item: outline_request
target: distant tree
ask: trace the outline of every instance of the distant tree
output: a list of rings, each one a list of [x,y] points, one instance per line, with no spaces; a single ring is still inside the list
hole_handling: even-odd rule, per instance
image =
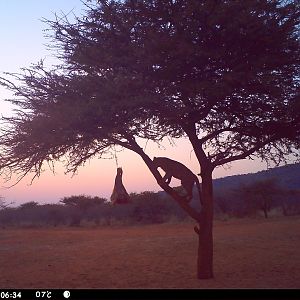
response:
[[[268,218],[268,213],[272,207],[272,203],[275,197],[283,193],[283,188],[279,184],[277,178],[271,178],[263,180],[256,181],[250,184],[241,186],[237,191],[243,198],[247,205],[248,210],[254,210],[261,209],[264,213],[265,218]]]
[[[296,214],[300,213],[300,189],[289,189],[283,191],[283,194],[281,194],[281,205],[282,211],[284,216],[287,216],[291,214]]]
[[[5,202],[3,197],[1,195],[0,198],[0,209],[6,208],[5,207]]]
[[[73,209],[71,214],[72,216],[71,225],[74,226],[79,226],[84,215],[87,211],[89,209],[107,202],[108,201],[104,198],[87,196],[85,195],[72,195],[74,196],[65,197],[60,200],[60,202],[67,206],[72,207]]]
[[[7,204],[5,201],[4,197],[0,196],[0,209],[4,209],[8,207],[10,207],[8,206],[14,203],[12,202]]]
[[[144,192],[137,194],[131,196],[132,201],[135,202],[135,205],[133,213],[133,217],[136,221],[141,222],[157,223],[161,223],[166,220],[168,212],[168,208],[164,200],[158,193],[150,191],[144,191]]]
[[[31,209],[36,207],[40,204],[39,203],[34,201],[29,201],[31,202],[24,203],[19,206],[20,209]]]
[[[96,205],[100,205],[108,201],[106,200],[108,199],[98,197],[94,197],[83,195],[75,195],[71,196],[65,197],[60,200],[60,202],[68,206],[71,206],[79,208],[79,209],[84,211],[91,207],[95,206]]]
[[[53,30],[52,43],[62,61],[61,65],[47,71],[42,62],[13,77],[20,82],[3,77],[2,84],[15,92],[16,98],[11,101],[20,108],[13,117],[3,118],[4,123],[0,137],[0,169],[9,176],[13,171],[24,176],[30,172],[39,177],[45,161],[49,163],[65,157],[67,171],[75,171],[91,157],[106,157],[116,144],[135,152],[141,157],[159,184],[199,225],[195,230],[198,235],[198,278],[213,278],[213,194],[212,175],[215,168],[233,161],[255,156],[267,161],[282,162],[291,154],[299,155],[300,131],[299,63],[300,59],[299,32],[300,1],[261,0],[257,1],[165,0],[146,1],[142,0],[96,0],[86,2],[87,8],[86,15],[76,19],[73,23],[62,17],[47,22]],[[150,158],[140,145],[142,139],[159,142],[165,137],[173,138],[186,137],[190,141],[198,161],[202,180],[202,208],[200,213],[192,207],[164,181]]]
[[[258,180],[252,183],[245,185],[239,186],[241,187],[235,190],[239,196],[243,198],[246,204],[249,211],[254,211],[259,209],[263,211],[265,218],[268,218],[268,214],[275,202],[275,199],[280,199],[281,205],[283,210],[283,214],[287,216],[287,211],[285,203],[285,198],[291,196],[295,196],[299,193],[297,190],[291,189],[286,188],[280,185],[278,178],[269,178],[262,180]]]
[[[67,225],[70,212],[69,211],[64,205],[58,204],[44,204],[39,206],[39,211],[38,213],[42,216],[44,224],[47,225],[53,226],[55,227],[59,225]]]
[[[218,207],[219,207],[220,211],[225,214],[229,212],[230,208],[230,205],[228,200],[229,200],[228,198],[220,195],[219,195],[215,197],[216,202]]]

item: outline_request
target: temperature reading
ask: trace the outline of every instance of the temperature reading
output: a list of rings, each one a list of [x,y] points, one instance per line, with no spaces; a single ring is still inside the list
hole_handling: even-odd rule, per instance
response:
[[[50,299],[51,297],[51,292],[49,291],[36,291],[36,298],[46,298]]]

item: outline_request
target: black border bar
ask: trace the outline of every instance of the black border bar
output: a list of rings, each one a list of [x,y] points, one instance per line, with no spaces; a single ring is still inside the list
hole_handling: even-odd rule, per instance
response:
[[[272,299],[300,299],[300,289],[71,289],[65,288],[67,289],[0,289],[1,295],[0,300],[5,299],[28,300],[45,300],[49,299],[58,300],[66,299],[73,300],[111,300],[116,299],[121,300],[125,299],[138,300],[164,300],[173,299],[214,300],[229,299],[236,300],[251,299],[255,300]],[[67,290],[70,296],[67,298],[63,295],[68,295]],[[20,295],[19,292],[21,293],[21,297],[15,297],[16,295]]]

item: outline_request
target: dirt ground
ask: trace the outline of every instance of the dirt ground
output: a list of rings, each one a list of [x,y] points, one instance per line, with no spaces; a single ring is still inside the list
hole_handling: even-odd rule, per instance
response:
[[[193,230],[193,224],[173,224],[151,225],[137,227],[93,228],[19,229],[0,229],[0,288],[300,288],[300,217],[286,217],[269,219],[217,221],[214,228],[214,265],[215,279],[200,281],[196,279],[197,237]]]

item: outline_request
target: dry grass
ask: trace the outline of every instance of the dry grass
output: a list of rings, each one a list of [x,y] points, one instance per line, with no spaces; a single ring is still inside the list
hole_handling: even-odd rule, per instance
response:
[[[266,220],[238,220],[223,222],[216,222],[214,230],[215,248],[215,279],[200,281],[196,279],[197,237],[193,230],[192,224],[169,224],[122,228],[68,229],[0,229],[0,288],[142,288],[300,288],[300,235],[300,217],[291,217]]]

